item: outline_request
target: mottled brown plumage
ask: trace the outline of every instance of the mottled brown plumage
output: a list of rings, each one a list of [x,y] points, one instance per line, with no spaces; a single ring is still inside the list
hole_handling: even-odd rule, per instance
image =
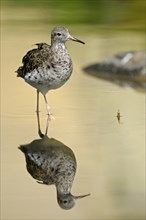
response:
[[[23,58],[22,60],[23,66],[19,67],[17,71],[18,75],[16,76],[24,78],[26,74],[27,75],[30,71],[31,72],[35,69],[37,69],[40,65],[41,67],[49,55],[50,45],[48,45],[45,43],[38,43],[40,44],[35,44],[39,47],[34,49],[33,49],[27,52],[27,53]]]
[[[59,141],[53,138],[49,138],[45,135],[42,139],[35,140],[28,144],[20,146],[19,149],[24,153],[26,160],[26,166],[28,171],[32,177],[38,181],[38,183],[47,184],[45,185],[50,185],[54,184],[56,186],[57,194],[57,200],[60,207],[64,209],[71,209],[75,204],[75,200],[81,198],[83,198],[89,195],[90,194],[88,194],[81,196],[74,196],[71,194],[71,190],[74,178],[76,171],[77,165],[75,156],[72,150],[68,147]]]
[[[37,43],[37,48],[29,51],[27,53],[23,58],[22,60],[23,66],[20,66],[17,71],[17,76],[20,77],[24,78],[25,81],[32,86],[37,89],[37,111],[39,111],[39,92],[41,92],[44,96],[47,108],[47,111],[49,115],[51,114],[50,109],[47,102],[46,96],[45,96],[48,91],[52,89],[56,89],[62,86],[70,77],[73,70],[72,60],[71,59],[69,55],[66,47],[65,44],[66,41],[71,40],[85,44],[81,41],[71,36],[66,28],[62,27],[55,27],[52,32],[51,35],[51,46],[45,43]]]

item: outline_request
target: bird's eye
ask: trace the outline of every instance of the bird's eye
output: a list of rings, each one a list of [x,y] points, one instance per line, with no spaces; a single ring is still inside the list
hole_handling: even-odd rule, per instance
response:
[[[61,33],[57,33],[57,36],[61,36]]]
[[[63,203],[66,204],[67,202],[67,200],[64,200]]]

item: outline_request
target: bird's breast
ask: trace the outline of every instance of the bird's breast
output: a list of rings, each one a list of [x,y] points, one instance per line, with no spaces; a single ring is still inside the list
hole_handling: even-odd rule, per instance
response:
[[[72,72],[73,68],[72,61],[66,49],[64,48],[60,48],[62,49],[58,48],[61,49],[56,51],[57,52],[52,51],[51,55],[49,57],[48,63],[50,63],[51,69],[53,71],[57,73],[62,75],[69,74]]]
[[[57,51],[52,51],[54,50],[49,51],[48,56],[45,56],[45,59],[43,59],[39,66],[38,66],[26,74],[24,78],[27,83],[28,83],[39,90],[42,94],[46,94],[49,90],[54,89],[56,89],[62,86],[70,77],[72,73],[73,69],[72,61],[66,49],[64,48],[61,49]]]

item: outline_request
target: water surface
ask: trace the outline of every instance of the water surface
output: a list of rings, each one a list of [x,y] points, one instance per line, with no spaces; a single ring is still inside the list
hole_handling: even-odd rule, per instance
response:
[[[2,219],[95,219],[144,219],[144,202],[145,140],[145,95],[130,88],[123,88],[106,81],[90,77],[82,71],[82,68],[90,64],[101,60],[108,55],[116,53],[120,51],[139,50],[144,49],[144,34],[140,32],[120,31],[113,32],[106,30],[97,30],[95,33],[95,27],[87,27],[83,25],[68,25],[71,34],[86,42],[86,45],[81,45],[74,42],[68,42],[67,45],[73,61],[74,67],[74,71],[72,76],[68,82],[61,88],[55,91],[51,91],[47,96],[55,118],[51,123],[49,127],[48,135],[62,142],[71,148],[75,153],[78,164],[77,172],[72,189],[73,194],[77,195],[91,193],[91,196],[77,202],[76,206],[72,210],[68,211],[61,210],[57,204],[56,197],[56,191],[54,186],[45,186],[38,184],[27,172],[25,168],[25,162],[22,153],[18,150],[18,146],[30,142],[35,139],[38,139],[36,114],[36,91],[21,79],[16,77],[14,72],[21,63],[22,56],[31,48],[34,43],[43,42],[49,42],[49,33],[53,25],[44,25],[28,27],[5,25],[2,26],[1,52],[2,54],[1,83],[1,134],[2,138],[1,143],[2,187],[2,211],[1,215]],[[46,121],[46,111],[43,97],[41,97],[41,128],[45,131]],[[120,124],[118,122],[116,116],[118,109],[122,115]]]

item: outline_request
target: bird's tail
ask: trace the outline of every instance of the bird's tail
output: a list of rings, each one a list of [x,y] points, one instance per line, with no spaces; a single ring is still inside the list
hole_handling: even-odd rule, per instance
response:
[[[24,78],[23,67],[22,66],[17,69],[19,70],[14,71],[17,73],[17,77],[21,77]]]
[[[28,152],[26,147],[24,146],[26,145],[21,145],[17,148],[20,149],[24,154]]]

